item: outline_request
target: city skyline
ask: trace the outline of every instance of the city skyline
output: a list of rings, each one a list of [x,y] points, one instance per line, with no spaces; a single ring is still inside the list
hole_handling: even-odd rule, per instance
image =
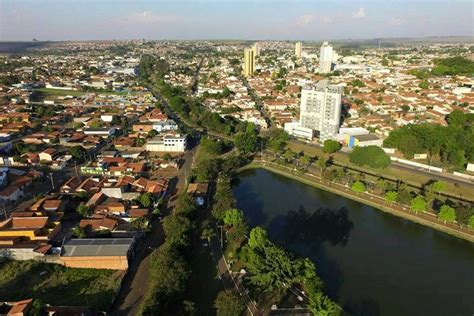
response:
[[[429,0],[369,1],[301,1],[297,0],[275,1],[263,0],[225,1],[209,0],[193,1],[189,0],[179,1],[89,1],[85,0],[73,2],[50,1],[38,2],[30,0],[21,1],[0,0],[0,41],[61,40],[154,39],[204,39],[293,40],[328,40],[405,37],[456,36],[472,36],[472,19],[473,5],[471,1],[460,0],[446,1]],[[94,9],[90,10],[92,3]]]

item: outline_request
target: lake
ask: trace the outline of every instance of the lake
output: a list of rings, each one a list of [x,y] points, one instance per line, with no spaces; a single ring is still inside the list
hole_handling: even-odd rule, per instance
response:
[[[463,315],[474,316],[474,244],[392,215],[340,196],[309,186],[262,169],[241,172],[233,188],[238,208],[243,210],[249,227],[264,226],[273,241],[301,256],[308,257],[314,261],[319,275],[326,285],[327,293],[347,311],[354,315]]]

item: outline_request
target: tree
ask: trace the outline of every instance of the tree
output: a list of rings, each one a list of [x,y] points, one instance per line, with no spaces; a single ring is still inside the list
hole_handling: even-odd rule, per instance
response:
[[[78,145],[76,146],[74,146],[69,149],[69,154],[74,158],[79,161],[83,161],[85,157],[86,153],[86,151],[82,146]]]
[[[224,216],[223,220],[226,225],[234,226],[240,223],[244,222],[244,216],[242,211],[237,209],[231,209],[226,211]]]
[[[143,217],[137,217],[139,218],[135,218],[130,221],[131,227],[134,229],[132,230],[143,232],[147,229],[148,223],[148,221]]]
[[[376,187],[381,191],[379,192],[384,193],[386,191],[387,187],[387,183],[384,178],[379,178],[380,179],[377,179],[376,183]]]
[[[415,213],[422,212],[426,211],[427,205],[427,203],[425,199],[421,196],[417,196],[411,200],[411,210],[415,212]]]
[[[223,220],[225,213],[227,210],[235,207],[235,200],[233,195],[232,188],[228,179],[217,181],[216,192],[214,197],[214,201],[212,209],[212,214],[215,218],[219,220]]]
[[[86,238],[87,236],[87,231],[83,228],[80,226],[78,225],[74,227],[72,233],[73,231],[73,235],[77,238]]]
[[[473,215],[469,218],[468,222],[468,226],[469,228],[474,229],[474,215]]]
[[[383,150],[383,149],[377,146],[372,145],[370,146],[362,147],[356,146],[349,155],[350,162],[351,162],[357,165],[362,166],[366,165],[373,168],[387,168],[390,164],[390,158]]]
[[[398,193],[395,191],[387,191],[385,195],[385,201],[391,206],[393,202],[395,202],[397,199]]]
[[[203,239],[207,239],[209,242],[211,238],[215,236],[215,232],[210,226],[208,221],[206,221],[203,223],[203,227],[201,233],[201,238]]]
[[[147,192],[139,195],[136,199],[141,205],[142,207],[147,208],[151,207],[153,203],[154,199],[153,194],[148,192]]]
[[[216,308],[217,314],[219,316],[240,316],[245,308],[245,305],[240,296],[233,288],[228,290],[224,290],[219,292],[214,303],[214,307]]]
[[[438,216],[439,219],[444,221],[445,223],[448,222],[455,222],[456,220],[456,214],[455,209],[445,204],[440,209]]]
[[[193,226],[190,220],[186,217],[177,215],[164,217],[163,226],[166,237],[167,243],[175,247],[186,247],[189,243],[189,233]]]
[[[354,182],[351,188],[352,190],[358,194],[358,193],[362,193],[366,191],[366,187],[364,183],[360,181],[355,181],[357,182]]]
[[[76,212],[83,217],[85,217],[89,216],[90,211],[88,207],[83,203],[80,203],[76,209]]]
[[[256,130],[255,125],[251,123],[247,123],[246,127],[245,132],[239,132],[235,137],[234,141],[236,148],[245,153],[250,153],[255,151],[258,142],[258,138]]]
[[[32,303],[31,307],[27,314],[29,316],[39,316],[43,315],[43,312],[44,302],[39,299],[34,299]]]
[[[327,161],[324,157],[320,157],[315,163],[317,168],[319,169],[321,173],[326,169],[327,165]]]
[[[283,130],[279,128],[271,127],[265,134],[266,140],[266,147],[274,151],[279,151],[283,150],[288,139],[288,134]]]
[[[429,87],[429,83],[427,81],[424,81],[420,82],[418,86],[420,87],[418,88],[424,89],[428,89]]]
[[[435,181],[432,185],[432,187],[433,191],[437,193],[438,195],[439,196],[441,192],[445,190],[445,186],[446,186],[444,182],[440,181]]]
[[[158,131],[157,131],[154,129],[150,130],[147,134],[147,137],[150,138],[152,138],[158,135]]]
[[[337,141],[328,139],[328,140],[325,141],[323,147],[323,151],[326,153],[333,153],[337,151],[341,148],[341,146]]]
[[[304,155],[300,157],[299,160],[301,164],[305,170],[307,169],[311,162],[311,158],[309,156],[305,155]]]
[[[178,197],[176,205],[174,212],[178,215],[184,215],[189,217],[191,215],[196,211],[197,207],[196,208],[196,203],[192,195],[188,193],[183,193]]]

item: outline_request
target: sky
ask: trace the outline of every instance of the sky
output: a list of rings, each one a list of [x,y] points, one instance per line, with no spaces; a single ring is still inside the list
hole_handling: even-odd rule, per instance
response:
[[[474,0],[371,0],[367,1],[349,0],[147,0],[0,0],[0,41],[69,40],[145,39],[149,40],[168,39],[220,39],[273,40],[323,40],[442,36],[474,36]]]

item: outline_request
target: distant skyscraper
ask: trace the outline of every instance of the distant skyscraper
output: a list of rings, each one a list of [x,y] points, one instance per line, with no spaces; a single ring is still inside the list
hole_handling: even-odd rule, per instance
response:
[[[340,127],[341,103],[343,88],[339,86],[329,85],[328,80],[324,80],[312,87],[306,87],[302,90],[300,108],[300,126],[313,129],[320,132],[320,140],[335,139]]]
[[[302,42],[298,41],[297,43],[296,41],[295,48],[295,55],[297,58],[301,58],[302,54]]]
[[[255,56],[260,56],[260,52],[261,48],[259,43],[257,42],[256,42],[253,47],[255,54]]]
[[[320,59],[319,72],[323,73],[327,73],[331,72],[331,68],[333,57],[333,50],[332,46],[329,45],[328,42],[323,42],[323,43],[320,50]]]
[[[253,48],[245,48],[244,53],[244,62],[243,73],[245,77],[248,77],[253,75],[255,71],[255,52]]]

